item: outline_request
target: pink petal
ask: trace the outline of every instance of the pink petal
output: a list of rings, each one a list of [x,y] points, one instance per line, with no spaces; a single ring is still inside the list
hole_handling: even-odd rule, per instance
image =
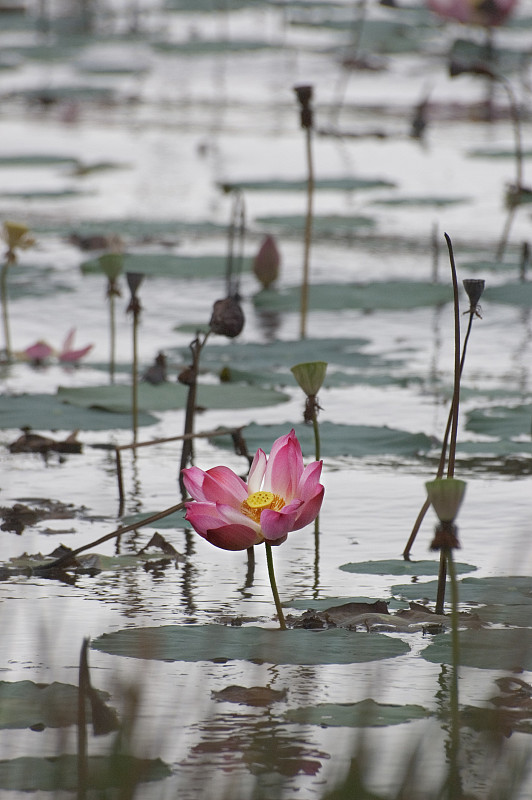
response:
[[[71,350],[73,345],[76,331],[76,328],[72,328],[68,333],[64,341],[62,348],[63,352]]]
[[[224,466],[219,466],[205,472],[197,467],[193,467],[183,470],[183,481],[188,492],[193,499],[207,501],[215,503],[224,503],[237,507],[248,497],[247,487],[244,481],[231,470]]]
[[[266,468],[267,461],[265,453],[262,449],[258,449],[253,460],[248,476],[248,489],[250,495],[260,490]]]
[[[228,525],[209,530],[205,533],[199,534],[213,545],[222,549],[235,551],[247,549],[252,546],[259,544],[263,541],[262,537],[252,530],[242,525]]]
[[[247,484],[230,469],[225,466],[218,466],[207,470],[203,484],[203,489],[206,499],[218,503],[222,503],[234,506],[239,506],[248,496]]]
[[[194,501],[186,504],[186,510],[185,518],[195,529],[201,535],[205,535],[208,530],[219,527],[224,524],[225,520],[220,517],[215,504],[204,502],[198,502]]]
[[[296,496],[305,501],[314,495],[320,479],[322,468],[322,461],[313,462],[305,468],[300,478],[296,492]]]
[[[91,344],[83,348],[76,350],[63,350],[60,354],[58,359],[62,362],[74,363],[82,358],[95,346]]]
[[[303,471],[303,462],[301,448],[293,430],[288,435],[280,438],[274,444],[268,461],[263,488],[281,496],[286,500],[291,500],[296,494],[300,478]]]
[[[201,501],[205,501],[206,499],[203,489],[203,484],[206,473],[197,467],[191,467],[182,470],[183,482],[188,493],[194,500]]]
[[[322,504],[324,493],[324,487],[319,485],[314,496],[305,501],[299,510],[293,530],[298,530],[304,527],[314,521],[320,510]]]
[[[279,511],[265,509],[261,514],[260,521],[263,534],[266,541],[270,542],[287,536],[290,531],[294,529],[294,525],[296,521],[299,507],[301,506],[301,501],[295,500]]]

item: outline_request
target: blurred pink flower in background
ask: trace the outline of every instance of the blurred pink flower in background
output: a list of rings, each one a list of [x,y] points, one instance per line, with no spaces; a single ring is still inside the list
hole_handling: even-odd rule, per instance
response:
[[[63,344],[61,352],[59,354],[59,360],[64,363],[76,363],[82,358],[90,352],[94,345],[90,344],[81,349],[73,350],[73,346],[76,330],[74,327],[68,333]]]
[[[443,18],[454,20],[466,24],[470,24],[488,27],[493,27],[502,25],[513,11],[517,4],[517,0],[472,0],[427,0],[428,8]]]
[[[193,499],[186,504],[186,518],[200,535],[216,546],[228,550],[241,550],[266,542],[271,545],[279,545],[285,541],[289,532],[303,528],[317,517],[323,500],[324,488],[319,482],[323,462],[316,461],[304,467],[300,444],[293,430],[274,442],[269,458],[261,448],[257,451],[249,472],[247,483],[226,466],[220,466],[204,471],[196,467],[185,469],[183,475],[185,487]]]

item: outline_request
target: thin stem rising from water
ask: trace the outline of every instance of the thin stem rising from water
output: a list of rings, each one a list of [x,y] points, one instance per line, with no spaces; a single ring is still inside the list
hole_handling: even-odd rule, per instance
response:
[[[286,630],[287,628],[278,592],[276,583],[271,546],[266,541],[265,545],[269,578],[280,627],[281,630]]]

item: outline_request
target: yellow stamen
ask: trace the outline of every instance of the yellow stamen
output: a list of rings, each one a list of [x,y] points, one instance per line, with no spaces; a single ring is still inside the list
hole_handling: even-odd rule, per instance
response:
[[[241,508],[242,513],[249,517],[257,523],[260,523],[260,516],[262,511],[266,509],[280,510],[284,507],[285,501],[279,496],[267,491],[259,491],[252,494],[242,503]]]

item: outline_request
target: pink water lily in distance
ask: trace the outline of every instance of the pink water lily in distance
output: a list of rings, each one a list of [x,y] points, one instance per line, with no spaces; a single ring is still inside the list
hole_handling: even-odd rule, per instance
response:
[[[282,436],[274,442],[268,458],[261,448],[256,453],[246,482],[226,466],[218,466],[206,471],[193,467],[183,470],[184,485],[193,500],[186,503],[186,518],[201,536],[219,548],[230,550],[242,550],[264,542],[270,545],[279,545],[284,542],[290,532],[303,528],[317,517],[323,500],[324,488],[320,483],[322,461],[316,461],[304,467],[301,448],[295,433],[292,429],[289,434]]]

